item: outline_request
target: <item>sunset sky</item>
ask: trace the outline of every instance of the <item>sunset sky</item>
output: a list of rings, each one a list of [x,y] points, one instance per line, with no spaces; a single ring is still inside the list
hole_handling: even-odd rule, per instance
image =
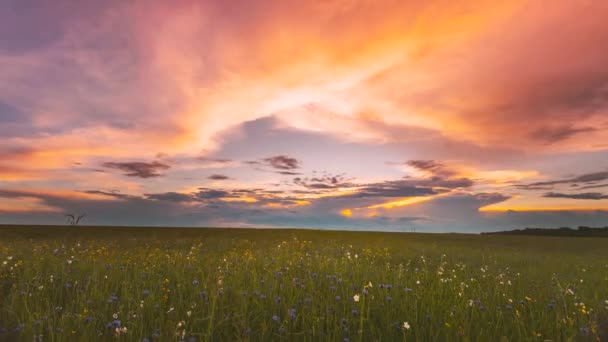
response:
[[[475,232],[539,226],[608,226],[608,1],[394,1],[390,0],[276,1],[138,1],[8,0],[0,2],[0,223],[64,224],[66,213],[87,213],[84,224],[179,226],[282,227]]]

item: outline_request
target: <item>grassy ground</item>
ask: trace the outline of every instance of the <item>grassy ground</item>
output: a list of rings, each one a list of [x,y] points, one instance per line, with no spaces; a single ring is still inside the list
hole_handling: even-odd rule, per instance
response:
[[[608,320],[608,239],[583,238],[351,232],[288,230],[62,227],[0,227],[0,340],[89,341],[105,340],[154,341],[324,340],[339,341],[448,341],[461,340],[484,341],[605,340]]]

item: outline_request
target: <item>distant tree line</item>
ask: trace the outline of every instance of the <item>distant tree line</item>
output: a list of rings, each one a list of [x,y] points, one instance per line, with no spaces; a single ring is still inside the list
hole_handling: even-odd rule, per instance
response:
[[[592,237],[608,237],[608,226],[604,227],[596,227],[580,226],[576,229],[568,227],[550,228],[543,228],[545,227],[519,229],[507,231],[487,232],[481,233],[485,235],[531,235],[554,236],[569,236]]]

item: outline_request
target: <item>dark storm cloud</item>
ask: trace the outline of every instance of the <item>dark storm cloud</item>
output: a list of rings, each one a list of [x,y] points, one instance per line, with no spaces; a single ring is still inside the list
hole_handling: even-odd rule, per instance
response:
[[[171,167],[169,165],[156,161],[151,162],[106,162],[101,165],[106,168],[117,169],[125,172],[125,175],[131,177],[147,178],[156,177],[162,176],[161,171],[169,169]]]
[[[550,198],[561,198],[578,199],[593,200],[597,200],[608,199],[608,195],[601,193],[594,192],[580,193],[576,193],[572,194],[562,193],[550,192],[544,194],[543,197]]]
[[[227,180],[231,178],[225,175],[218,174],[214,174],[210,176],[209,175],[208,179],[213,180]]]

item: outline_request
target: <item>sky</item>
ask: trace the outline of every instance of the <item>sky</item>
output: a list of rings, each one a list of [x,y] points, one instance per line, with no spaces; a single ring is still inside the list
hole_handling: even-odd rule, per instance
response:
[[[529,227],[608,226],[608,8],[607,1],[398,1],[388,0],[262,1],[142,1],[4,0],[0,4],[0,223],[64,224],[67,214],[87,214],[81,224],[102,225],[248,227],[272,227],[433,232],[482,232]]]

